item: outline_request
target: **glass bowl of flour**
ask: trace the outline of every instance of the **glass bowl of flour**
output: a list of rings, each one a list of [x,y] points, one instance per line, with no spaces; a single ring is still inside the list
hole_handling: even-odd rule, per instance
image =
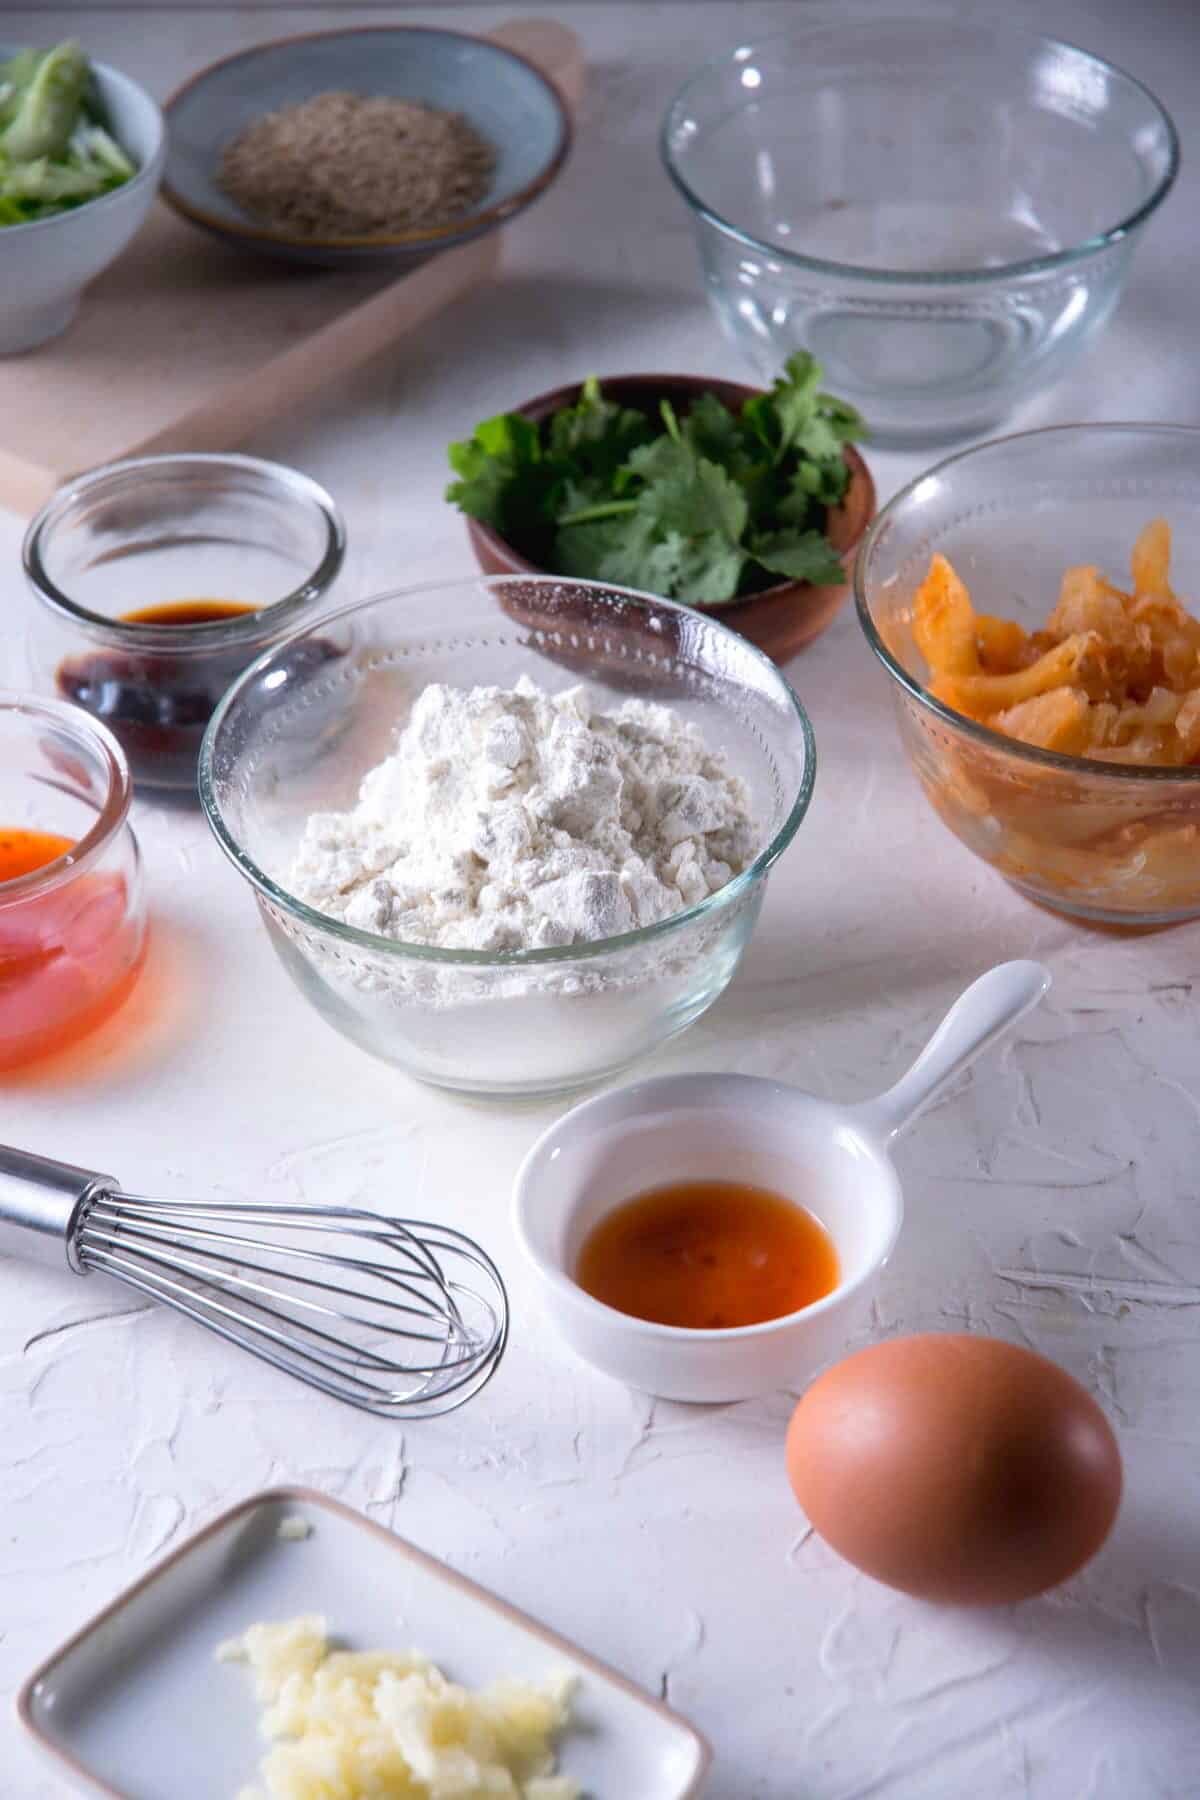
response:
[[[390,593],[333,613],[264,654],[231,688],[211,722],[200,758],[200,795],[218,843],[253,889],[272,944],[297,986],[329,1023],[365,1050],[426,1082],[472,1094],[519,1098],[567,1091],[609,1076],[687,1027],[721,995],[733,975],[760,911],[768,870],[791,841],[808,808],[816,768],[811,727],[792,689],[770,660],[710,616],[618,588],[545,576],[478,577]]]

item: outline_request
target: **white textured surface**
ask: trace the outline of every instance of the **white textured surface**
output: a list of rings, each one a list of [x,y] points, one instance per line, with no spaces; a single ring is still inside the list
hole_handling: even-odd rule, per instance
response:
[[[1129,940],[1090,934],[1027,907],[957,846],[922,803],[900,757],[885,692],[848,611],[792,671],[818,732],[821,767],[811,815],[776,877],[742,974],[714,1013],[653,1066],[769,1072],[850,1099],[894,1075],[968,976],[1004,955],[1042,955],[1057,977],[1051,1001],[934,1110],[899,1152],[911,1213],[878,1308],[879,1333],[968,1325],[1041,1348],[1073,1371],[1110,1411],[1127,1457],[1128,1497],[1114,1540],[1089,1571],[1055,1595],[1010,1613],[952,1614],[909,1602],[855,1576],[807,1533],[785,1486],[781,1445],[789,1398],[713,1411],[651,1405],[564,1359],[535,1315],[506,1230],[509,1179],[548,1109],[484,1110],[419,1090],[339,1041],[307,1010],[270,954],[250,900],[194,816],[139,806],[137,823],[151,868],[156,937],[147,979],[92,1054],[0,1091],[0,1136],[96,1164],[163,1191],[356,1201],[437,1213],[482,1235],[512,1277],[513,1349],[491,1390],[462,1414],[403,1432],[325,1403],[120,1294],[8,1265],[0,1269],[0,1686],[4,1687],[187,1529],[268,1480],[309,1481],[385,1520],[670,1698],[716,1741],[714,1800],[1140,1800],[1200,1792],[1200,1348],[1200,1111],[1194,994],[1200,981],[1200,926]],[[572,7],[594,62],[578,150],[558,188],[513,231],[504,285],[476,296],[343,391],[256,444],[325,480],[346,507],[353,550],[340,597],[471,568],[460,522],[440,501],[443,444],[486,412],[584,371],[663,367],[736,373],[701,300],[686,223],[654,157],[656,118],[678,79],[706,50],[784,20],[788,4],[651,5]],[[1179,187],[1143,247],[1123,309],[1076,373],[1025,418],[1200,418],[1195,336],[1196,184],[1187,162]],[[1189,147],[1200,121],[1195,25],[1188,6],[1018,2],[1011,10],[1127,62],[1167,101]],[[238,44],[323,22],[318,15],[181,13],[163,27],[114,11],[86,20],[88,45],[163,93],[190,68]],[[0,1770],[3,1800],[47,1800],[56,1793],[5,1721]],[[9,620],[0,673],[20,678],[17,526],[0,521]],[[72,28],[72,15],[40,9],[4,17],[4,37],[47,40]],[[876,455],[884,496],[917,465]]]

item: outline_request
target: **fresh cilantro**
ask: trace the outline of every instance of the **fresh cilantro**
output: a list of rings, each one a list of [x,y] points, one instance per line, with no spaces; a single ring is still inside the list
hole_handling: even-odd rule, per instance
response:
[[[640,513],[635,502],[632,515],[570,524],[561,528],[555,541],[555,569],[562,574],[600,580],[623,586],[640,586],[643,590],[661,593],[674,592],[685,541],[676,533],[658,534],[653,521]]]
[[[696,605],[719,606],[785,578],[832,584],[843,579],[841,564],[826,535],[828,510],[843,500],[850,476],[842,446],[866,433],[857,411],[820,390],[820,366],[803,351],[790,358],[769,392],[752,398],[736,415],[710,393],[701,394],[681,419],[664,399],[658,420],[604,398],[596,378],[585,381],[578,400],[540,426],[511,413],[483,422],[468,440],[450,446],[450,464],[458,478],[446,492],[461,510],[491,525],[526,556],[555,572],[631,586]]]
[[[711,393],[705,392],[693,403],[681,424],[682,435],[699,453],[710,460],[731,466],[744,464],[745,459],[739,420]]]
[[[579,402],[554,414],[549,422],[548,452],[551,459],[575,465],[579,478],[612,478],[638,446],[647,442],[655,435],[653,423],[642,413],[604,400],[595,376],[584,383]]]
[[[519,415],[509,414],[482,421],[470,439],[450,445],[449,462],[459,479],[448,487],[446,497],[456,503],[461,510],[491,526],[507,538],[528,539],[534,530],[542,536],[553,517],[553,490],[559,477],[543,455],[538,427]]]
[[[750,552],[756,562],[785,578],[823,585],[840,584],[846,577],[837,555],[821,532],[813,529],[801,532],[789,531],[756,534],[751,540]]]

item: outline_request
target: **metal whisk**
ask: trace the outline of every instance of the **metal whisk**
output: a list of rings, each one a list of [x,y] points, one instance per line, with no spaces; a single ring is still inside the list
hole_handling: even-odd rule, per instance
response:
[[[508,1339],[508,1303],[496,1265],[474,1241],[447,1227],[344,1208],[160,1200],[126,1192],[109,1176],[0,1145],[0,1248],[83,1275],[98,1270],[190,1317],[217,1334],[326,1394],[373,1413],[406,1419],[448,1412],[478,1393],[496,1370]]]

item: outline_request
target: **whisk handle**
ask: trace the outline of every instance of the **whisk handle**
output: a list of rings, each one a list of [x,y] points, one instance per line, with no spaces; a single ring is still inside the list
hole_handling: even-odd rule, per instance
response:
[[[77,1273],[85,1273],[76,1256],[75,1239],[79,1223],[91,1199],[116,1190],[119,1184],[110,1176],[29,1153],[16,1148],[0,1145],[0,1254],[10,1254],[58,1268],[65,1264]]]

